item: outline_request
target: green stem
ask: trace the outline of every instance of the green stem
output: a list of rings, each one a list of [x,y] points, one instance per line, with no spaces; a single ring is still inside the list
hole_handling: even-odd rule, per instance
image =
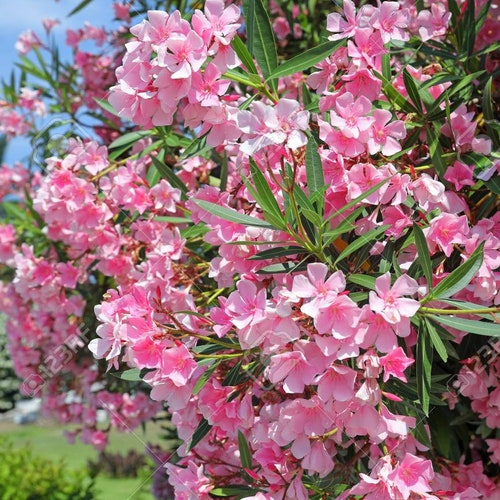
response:
[[[500,312],[500,307],[487,308],[467,309],[440,309],[425,307],[421,307],[419,311],[425,314],[437,314],[446,315],[469,314],[484,314],[495,313]]]
[[[228,349],[234,350],[238,350],[242,351],[241,347],[237,344],[231,344],[224,342],[220,340],[205,336],[196,334],[194,333],[190,333],[190,335],[192,335],[199,339],[206,341],[206,342],[219,345]]]
[[[207,355],[201,354],[194,354],[194,358],[210,359],[208,358],[227,359],[241,357],[242,357],[246,354],[243,352],[238,352],[240,353],[228,354],[205,354]]]

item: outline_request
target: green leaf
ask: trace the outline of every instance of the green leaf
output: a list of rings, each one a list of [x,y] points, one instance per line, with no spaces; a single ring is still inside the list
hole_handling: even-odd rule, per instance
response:
[[[425,324],[425,328],[430,336],[432,344],[442,360],[446,362],[448,358],[448,354],[444,343],[439,334],[437,330],[431,322],[424,316],[422,320]]]
[[[436,131],[433,124],[429,124],[429,125],[426,129],[427,139],[429,146],[429,151],[432,161],[434,167],[440,178],[443,178],[447,168],[445,163],[443,159],[443,151],[441,145],[439,141],[440,134]]]
[[[238,442],[240,457],[241,462],[244,469],[252,469],[252,460],[249,446],[245,437],[243,433],[238,429]]]
[[[112,105],[105,99],[102,99],[94,98],[94,100],[101,108],[115,116],[119,116],[118,112],[114,109]]]
[[[329,245],[337,238],[343,234],[352,231],[357,227],[353,224],[356,220],[362,213],[365,209],[365,207],[359,207],[351,213],[334,229],[327,231],[323,234],[323,249]]]
[[[206,138],[208,134],[208,132],[203,135],[193,140],[186,148],[182,153],[180,160],[185,160],[194,156],[201,156],[205,157],[208,152],[212,150],[212,146],[207,146],[206,142]]]
[[[391,55],[388,53],[386,53],[382,55],[382,74],[384,78],[388,81],[390,81],[391,77]]]
[[[262,83],[261,79],[257,74],[247,73],[239,69],[227,69],[225,73],[222,76],[222,78],[228,79],[257,89],[262,87]]]
[[[465,12],[462,18],[462,23],[463,27],[462,32],[462,51],[466,53],[468,56],[472,55],[475,42],[476,33],[475,24],[475,8],[474,1],[467,1]]]
[[[68,15],[68,17],[72,16],[77,13],[83,9],[93,1],[94,0],[84,0],[78,4]]]
[[[372,241],[376,240],[378,236],[384,233],[391,225],[382,225],[384,226],[377,227],[359,236],[352,241],[339,255],[335,261],[335,265],[336,264],[354,252],[368,244]]]
[[[376,77],[382,81],[382,91],[389,101],[391,103],[398,108],[406,113],[418,113],[418,110],[411,103],[407,101],[385,76],[375,71],[373,71]]]
[[[261,227],[271,229],[276,229],[267,222],[238,212],[232,209],[226,208],[213,203],[202,200],[193,200],[199,207],[222,219],[226,220],[247,226]]]
[[[172,224],[191,224],[193,223],[191,219],[189,218],[184,217],[168,216],[155,216],[154,220],[162,222],[164,222]]]
[[[433,273],[432,264],[426,238],[421,228],[415,223],[413,225],[413,231],[418,254],[418,261],[422,268],[427,284],[429,291],[432,290],[432,281]]]
[[[415,81],[406,68],[403,71],[403,79],[405,87],[411,100],[415,106],[418,111],[420,115],[423,115],[423,108],[421,99],[419,94],[419,90]]]
[[[213,364],[206,370],[205,370],[197,381],[192,391],[193,395],[197,395],[209,380],[220,363],[220,360],[213,362]]]
[[[364,274],[352,274],[346,277],[348,282],[358,285],[364,288],[368,288],[370,290],[375,290],[375,284],[376,276],[372,276]]]
[[[253,194],[256,198],[256,200],[264,211],[273,215],[276,219],[280,220],[280,227],[285,227],[284,219],[280,208],[273,193],[270,188],[268,182],[258,167],[254,160],[250,158],[251,175],[255,186],[255,191]]]
[[[428,315],[432,320],[444,325],[454,328],[460,331],[470,333],[492,337],[500,337],[500,324],[489,321],[482,321],[466,319],[457,316],[439,315]]]
[[[254,54],[255,32],[255,2],[252,0],[243,0],[243,8],[245,24],[248,50],[252,56]]]
[[[112,142],[108,147],[112,149],[127,145],[131,145],[139,140],[143,138],[151,135],[151,131],[135,131],[133,132],[127,133]]]
[[[484,242],[482,242],[465,262],[453,271],[441,281],[425,299],[422,303],[426,303],[430,300],[447,298],[464,289],[470,282],[480,268],[483,261],[483,254]]]
[[[215,488],[209,491],[211,496],[220,497],[233,497],[237,500],[243,498],[252,496],[262,490],[260,490],[243,485],[239,485],[237,486],[230,486]]]
[[[237,55],[249,72],[253,74],[258,74],[258,72],[254,62],[251,54],[244,43],[239,36],[234,36],[231,44]]]
[[[181,192],[181,198],[186,201],[187,198],[186,193],[188,192],[188,188],[175,174],[170,167],[169,167],[162,161],[155,156],[151,155],[150,157],[152,161],[154,166],[158,169],[162,178],[166,179],[174,188],[178,188]]]
[[[187,450],[188,452],[192,450],[208,433],[212,427],[212,425],[208,423],[208,421],[203,417],[200,422],[195,431],[190,442]]]
[[[129,369],[119,373],[112,373],[110,374],[122,380],[136,382],[141,380],[140,373],[140,369],[136,368],[132,368],[134,369]]]
[[[248,8],[246,18],[247,36],[249,36],[248,49],[254,56],[261,70],[265,80],[268,80],[273,71],[278,65],[278,59],[276,51],[276,44],[268,12],[262,0],[249,0],[244,3]],[[276,81],[273,79],[268,82],[274,92],[277,88]]]
[[[345,39],[335,41],[330,41],[319,45],[303,52],[286,61],[278,67],[265,79],[268,80],[297,73],[312,67],[316,64],[324,60],[339,48],[345,44]]]
[[[381,181],[342,207],[329,216],[323,223],[323,227],[326,227],[329,222],[334,218],[340,215],[346,211],[353,207],[378,190],[385,184],[391,180],[392,176]]]
[[[318,152],[318,144],[312,135],[307,142],[305,160],[307,184],[310,198],[315,192],[322,190],[325,184],[321,158]],[[324,197],[322,196],[318,202],[318,210],[320,217],[323,212]]]
[[[430,395],[431,391],[433,351],[431,337],[426,327],[426,323],[422,322],[418,334],[416,356],[416,378],[417,392],[423,412],[427,416],[429,415]]]
[[[240,384],[243,379],[247,379],[248,376],[242,369],[243,360],[240,359],[230,370],[226,375],[222,383],[223,386],[234,386]]]
[[[263,260],[275,258],[284,256],[301,254],[306,251],[303,247],[297,246],[288,246],[284,247],[280,247],[264,250],[248,258],[248,260]]]
[[[297,272],[305,270],[308,266],[304,263],[297,264],[290,262],[286,262],[284,263],[272,264],[261,269],[256,273],[261,274],[279,274]]]

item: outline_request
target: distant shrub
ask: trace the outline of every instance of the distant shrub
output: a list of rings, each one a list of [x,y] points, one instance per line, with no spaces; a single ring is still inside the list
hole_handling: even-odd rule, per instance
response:
[[[101,451],[96,461],[88,460],[87,467],[90,473],[94,476],[101,473],[112,478],[134,478],[140,476],[142,472],[150,463],[145,454],[130,449],[126,454],[105,452]]]
[[[96,498],[94,479],[86,470],[71,470],[62,462],[54,462],[33,454],[32,450],[28,447],[15,448],[8,440],[0,438],[0,499],[6,500],[92,500]]]

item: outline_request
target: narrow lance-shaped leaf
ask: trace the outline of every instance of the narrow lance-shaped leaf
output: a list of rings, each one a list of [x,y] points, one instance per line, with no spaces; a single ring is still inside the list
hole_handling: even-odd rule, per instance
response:
[[[432,320],[442,324],[456,329],[460,331],[480,335],[494,337],[500,337],[500,324],[489,321],[482,321],[466,319],[460,317],[444,315],[428,315]]]
[[[443,177],[446,171],[446,165],[443,160],[443,151],[439,141],[439,135],[432,124],[431,124],[426,128],[426,132],[429,146],[429,151],[432,161],[434,167],[440,178],[444,178]]]
[[[215,371],[220,363],[220,361],[215,361],[200,377],[197,381],[192,391],[193,395],[197,395],[203,387],[204,387]]]
[[[185,201],[187,198],[186,194],[188,191],[188,189],[182,181],[175,174],[169,167],[155,156],[150,156],[154,166],[158,169],[162,178],[166,179],[174,188],[178,188],[181,192],[181,196]]]
[[[252,465],[252,460],[249,446],[245,437],[243,433],[238,429],[238,441],[240,456],[240,458],[243,468],[247,469],[251,469]]]
[[[455,269],[434,288],[434,290],[421,302],[424,303],[430,300],[447,298],[464,289],[470,282],[481,266],[483,259],[483,254],[484,242],[482,242],[465,262],[457,268]]]
[[[286,61],[278,67],[269,75],[267,79],[272,79],[297,73],[309,68],[324,60],[339,48],[345,44],[345,40],[340,40],[338,41],[326,42],[303,52]]]
[[[329,222],[334,218],[340,215],[346,211],[353,207],[378,190],[385,184],[390,181],[392,177],[387,177],[389,178],[384,179],[357,197],[353,200],[352,200],[341,208],[336,211],[327,218],[324,222],[323,227],[326,227]]]
[[[341,261],[352,253],[373,241],[391,226],[389,225],[384,225],[373,229],[365,233],[358,237],[343,250],[339,255],[335,262],[335,264]]]
[[[208,421],[203,417],[200,422],[195,431],[189,444],[187,451],[189,451],[195,447],[208,433],[212,427],[212,425],[208,423]]]
[[[421,228],[414,222],[413,227],[414,236],[418,254],[418,260],[422,268],[427,284],[429,290],[433,289],[432,288],[432,279],[433,273],[432,268],[432,264],[426,238]]]
[[[237,485],[235,486],[227,486],[215,488],[210,491],[210,495],[216,497],[230,497],[238,499],[254,497],[254,495],[262,490],[260,490],[243,485]]]
[[[424,316],[421,320],[425,323],[425,327],[431,339],[431,341],[436,351],[439,355],[443,362],[446,362],[448,358],[448,354],[445,346],[443,341],[440,336],[439,333],[432,323]]]
[[[407,113],[418,113],[417,109],[411,103],[407,101],[385,76],[375,71],[374,72],[375,76],[382,81],[382,90],[383,92],[391,103],[399,108],[403,111]]]
[[[108,147],[111,149],[117,148],[126,145],[131,145],[141,139],[147,137],[151,135],[151,131],[135,131],[123,135],[118,138],[111,143]]]
[[[252,177],[255,187],[257,197],[256,199],[262,209],[270,213],[279,219],[284,219],[280,208],[266,178],[262,173],[253,159],[250,159],[250,164]]]
[[[262,0],[248,0],[246,3],[248,10],[246,21],[247,25],[247,32],[252,32],[252,40],[248,45],[250,51],[254,56],[261,69],[263,76],[267,80],[278,65],[278,60],[275,40],[267,9],[265,8]],[[269,83],[274,92],[277,89],[276,82],[273,78]]]
[[[255,2],[252,0],[243,0],[243,7],[245,23],[246,31],[247,46],[250,53],[252,56],[254,53],[254,42],[255,36],[254,32],[255,20]]]
[[[419,94],[419,90],[415,81],[406,68],[403,71],[403,79],[405,87],[411,100],[421,115],[423,114],[423,108],[421,99]]]
[[[427,330],[425,322],[422,322],[418,333],[416,359],[416,379],[418,396],[424,413],[427,417],[429,415],[430,397],[431,388],[432,372],[433,351],[431,339],[428,331]]]
[[[325,183],[321,158],[318,152],[318,144],[312,135],[307,142],[306,153],[305,159],[307,184],[310,197],[316,192],[322,189]],[[318,209],[321,215],[323,212],[324,197],[319,198],[323,201],[318,201]]]
[[[299,246],[287,246],[285,247],[280,247],[268,249],[262,251],[248,258],[248,260],[263,260],[281,257],[291,255],[295,255],[303,253],[307,250]]]
[[[94,0],[84,0],[78,4],[68,15],[68,17],[69,17],[76,14],[77,13],[82,10]]]
[[[226,208],[213,203],[202,200],[192,200],[201,208],[222,219],[248,226],[260,227],[272,229],[274,228],[268,222],[238,212],[232,209]]]
[[[237,55],[249,72],[253,74],[258,74],[258,72],[254,62],[251,54],[244,43],[239,36],[235,36],[233,39],[231,44]]]

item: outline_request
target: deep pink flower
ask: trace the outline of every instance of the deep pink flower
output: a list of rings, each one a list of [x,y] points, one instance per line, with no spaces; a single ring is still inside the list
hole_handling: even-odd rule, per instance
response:
[[[390,156],[402,150],[399,140],[404,139],[406,135],[406,131],[403,121],[397,120],[389,123],[392,118],[391,112],[383,109],[375,109],[373,115],[374,121],[370,129],[370,136],[367,143],[369,152],[372,155],[380,151],[386,156]]]
[[[393,376],[405,382],[407,382],[406,376],[404,374],[404,370],[413,364],[415,360],[406,356],[402,348],[399,347],[379,359],[380,364],[384,369],[384,374],[383,379],[386,383],[390,376]]]

